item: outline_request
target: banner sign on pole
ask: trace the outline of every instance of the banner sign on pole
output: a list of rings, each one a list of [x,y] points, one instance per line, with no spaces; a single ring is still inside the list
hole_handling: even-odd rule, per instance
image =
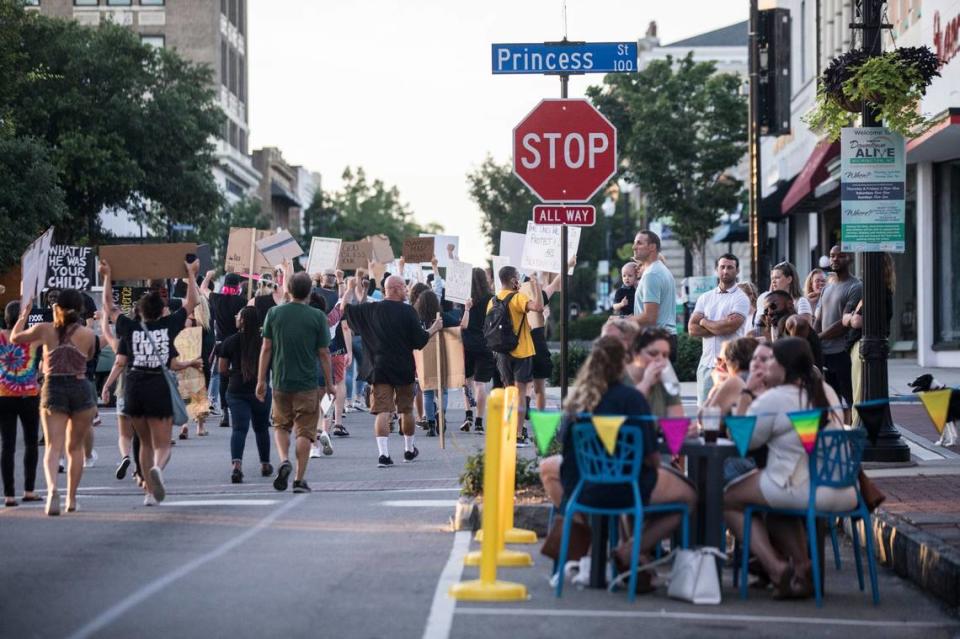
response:
[[[560,273],[562,268],[561,261],[561,226],[540,226],[529,220],[521,265],[528,273],[542,272]],[[571,258],[577,254],[581,231],[580,227],[569,227],[568,232],[568,256]]]
[[[49,251],[44,284],[44,288],[53,289],[63,289],[70,288],[78,290],[89,290],[96,280],[96,262],[92,247],[60,245],[53,245]]]
[[[42,235],[32,242],[22,255],[21,260],[21,308],[25,305],[28,298],[32,298],[35,302],[39,303],[40,294],[43,288],[48,260],[48,256],[51,246],[54,228],[50,227]]]
[[[341,239],[336,238],[312,237],[309,255],[306,266],[306,270],[309,275],[314,275],[319,274],[328,269],[336,269],[338,264],[341,244]]]
[[[841,250],[852,252],[905,252],[905,181],[906,177],[905,142],[901,135],[884,128],[872,127],[849,127],[841,130]]]
[[[444,296],[446,300],[458,303],[464,303],[471,297],[472,277],[473,268],[471,264],[457,261],[450,261],[447,266],[444,290]]]

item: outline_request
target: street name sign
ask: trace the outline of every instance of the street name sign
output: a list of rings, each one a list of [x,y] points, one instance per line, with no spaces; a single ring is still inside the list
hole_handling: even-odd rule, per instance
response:
[[[638,47],[636,42],[606,42],[602,43],[512,43],[492,44],[492,70],[494,74],[571,74],[629,72],[637,70]]]
[[[586,202],[615,175],[617,168],[617,148],[616,129],[589,101],[582,99],[544,99],[514,128],[513,136],[514,173],[544,203],[573,203]]]
[[[596,208],[591,205],[570,206],[554,205],[536,205],[533,209],[533,220],[535,224],[546,225],[589,226],[594,226],[596,219]]]
[[[874,127],[849,127],[841,130],[841,250],[852,252],[905,252],[905,181],[906,177],[905,144],[903,136],[884,128]]]

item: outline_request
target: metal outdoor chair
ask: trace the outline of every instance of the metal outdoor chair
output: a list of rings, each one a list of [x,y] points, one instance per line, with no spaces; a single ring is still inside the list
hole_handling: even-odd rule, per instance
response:
[[[608,454],[590,421],[580,421],[572,426],[573,444],[581,478],[567,501],[564,516],[560,551],[556,565],[557,576],[556,597],[562,596],[563,580],[562,572],[567,558],[571,526],[575,513],[580,512],[589,515],[607,516],[611,518],[611,540],[617,527],[616,517],[626,514],[633,515],[635,519],[628,591],[629,601],[635,600],[640,546],[644,515],[650,513],[680,512],[682,519],[681,546],[687,548],[689,541],[689,512],[685,503],[669,503],[644,506],[640,495],[639,480],[644,458],[642,430],[632,427],[622,427],[619,431],[613,456]],[[633,493],[633,505],[618,508],[601,508],[580,502],[582,491],[587,484],[630,485]]]
[[[839,518],[851,518],[852,543],[860,591],[864,590],[864,582],[857,520],[863,521],[865,549],[870,577],[873,603],[878,606],[879,596],[876,562],[874,553],[870,515],[859,489],[858,478],[866,438],[862,430],[832,430],[819,432],[813,453],[809,457],[810,490],[807,509],[781,509],[758,505],[748,506],[744,512],[744,536],[740,570],[740,594],[743,599],[747,598],[748,567],[750,540],[750,523],[754,513],[763,512],[801,517],[805,517],[812,567],[816,606],[822,606],[822,586],[816,523],[819,518],[828,519],[833,536],[832,523]],[[817,509],[815,499],[818,487],[839,488],[854,487],[858,503],[854,509],[843,511],[827,511]],[[839,569],[838,552],[835,545],[835,557]]]

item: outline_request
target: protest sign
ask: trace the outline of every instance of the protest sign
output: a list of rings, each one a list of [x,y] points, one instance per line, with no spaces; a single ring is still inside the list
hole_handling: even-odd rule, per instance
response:
[[[290,261],[303,255],[303,252],[300,246],[288,231],[284,230],[273,235],[256,241],[257,248],[271,267],[275,267],[280,265],[285,259]]]
[[[434,255],[434,246],[435,244],[434,237],[429,237],[407,238],[404,239],[402,255],[407,264],[430,263]]]
[[[349,270],[366,269],[372,257],[372,243],[368,240],[362,240],[351,242],[341,242],[338,264],[338,268],[342,270]]]
[[[492,271],[495,288],[495,292],[499,292],[501,288],[501,283],[499,277],[499,273],[501,268],[512,265],[509,256],[496,255],[492,257]]]
[[[527,273],[540,272],[546,272],[557,273],[561,272],[561,247],[560,242],[562,226],[554,225],[538,225],[528,220],[527,231],[523,251],[521,266]],[[582,228],[570,226],[568,230],[568,259],[576,256]]]
[[[437,350],[441,334],[443,338],[443,388],[450,389],[460,389],[464,382],[464,354],[460,328],[446,328],[431,337],[426,346],[421,350],[415,350],[414,355],[419,383],[421,388],[425,390],[437,390],[439,382]]]
[[[212,254],[211,248],[209,244],[199,244],[197,248],[197,256],[200,263],[199,272],[202,277],[204,275],[209,271],[213,269]]]
[[[395,258],[388,236],[381,234],[366,237],[372,243],[372,259],[382,264],[386,264],[394,260]]]
[[[100,247],[100,259],[110,264],[112,280],[117,281],[151,279],[180,278],[187,276],[184,263],[187,254],[197,254],[197,243],[173,243],[171,244],[152,244],[106,245]]]
[[[229,234],[225,262],[225,272],[242,274],[251,272],[251,264],[253,265],[252,272],[258,274],[272,271],[271,266],[256,247],[256,242],[272,235],[271,231],[249,228],[231,228]]]
[[[96,261],[91,247],[60,245],[50,246],[44,283],[44,288],[88,290],[94,284],[96,275]]]
[[[458,303],[465,303],[471,296],[472,274],[473,266],[468,263],[456,261],[450,261],[447,266],[445,279],[444,296],[446,300]]]
[[[21,257],[21,308],[25,305],[29,298],[38,300],[43,287],[49,251],[52,243],[53,227],[49,227],[47,231],[31,243]]]
[[[387,266],[385,264],[375,261],[370,263],[370,276],[379,286],[387,270]]]
[[[112,287],[112,293],[113,303],[115,307],[119,309],[122,314],[127,315],[132,311],[141,297],[149,290],[145,287],[135,287],[123,286],[121,287]]]
[[[523,259],[523,251],[526,238],[524,234],[505,231],[501,231],[500,238],[500,246],[499,255],[509,259],[509,265],[513,266],[520,269]]]
[[[433,252],[438,261],[438,266],[443,267],[447,267],[451,261],[459,260],[459,236],[421,234],[420,237],[432,237],[434,241]]]
[[[306,270],[309,275],[321,274],[324,270],[337,268],[341,245],[341,239],[335,238],[313,237],[311,240],[310,253],[307,261]]]

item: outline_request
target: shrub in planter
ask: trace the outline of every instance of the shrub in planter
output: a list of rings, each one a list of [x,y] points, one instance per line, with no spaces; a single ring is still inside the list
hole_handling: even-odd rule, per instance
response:
[[[577,372],[589,354],[589,350],[577,345],[570,345],[567,354],[567,363],[568,383],[572,382]],[[560,386],[560,367],[561,361],[559,353],[553,353],[551,357],[553,366],[550,381],[551,386]]]
[[[570,322],[568,328],[568,338],[572,340],[594,340],[599,336],[603,326],[610,316],[608,313],[602,313],[582,317]]]
[[[482,495],[483,483],[484,452],[481,450],[467,457],[463,471],[459,477],[461,488],[461,495],[469,497],[477,497]],[[518,457],[516,463],[515,490],[532,487],[539,486],[540,482],[536,458]]]
[[[678,353],[675,371],[680,381],[696,381],[696,373],[702,352],[702,341],[687,334],[680,334],[678,337]]]

